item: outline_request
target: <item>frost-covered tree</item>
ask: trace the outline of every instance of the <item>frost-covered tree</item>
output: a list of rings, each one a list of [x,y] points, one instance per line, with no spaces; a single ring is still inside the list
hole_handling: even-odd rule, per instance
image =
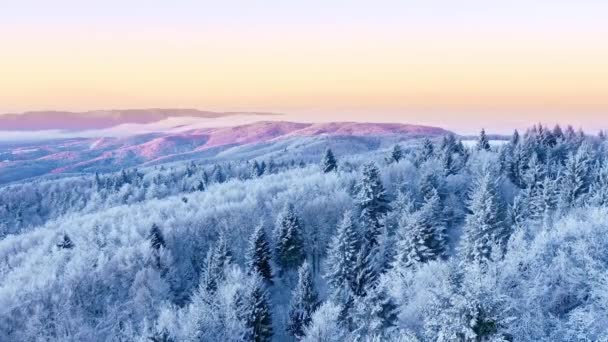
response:
[[[594,177],[593,181],[590,186],[589,194],[589,198],[588,202],[592,205],[599,206],[608,206],[608,164],[605,160],[601,165],[596,166],[596,173]]]
[[[197,191],[204,191],[205,189],[205,184],[201,179],[197,185],[195,189]]]
[[[399,239],[397,243],[397,265],[404,267],[410,267],[433,260],[444,257],[447,251],[447,244],[445,232],[445,225],[442,219],[439,203],[440,200],[436,190],[425,200],[421,208],[417,211],[413,213],[406,213],[401,219],[399,223]]]
[[[468,206],[469,213],[466,217],[461,244],[461,251],[465,260],[472,261],[478,263],[483,262],[490,259],[494,249],[506,240],[505,234],[505,230],[500,212],[501,208],[500,199],[498,194],[497,181],[493,172],[489,170],[484,170],[474,181]]]
[[[345,303],[350,296],[354,287],[354,278],[356,270],[357,249],[359,241],[356,229],[351,219],[351,211],[346,211],[330,243],[326,261],[327,268],[325,277],[332,290],[333,295],[339,303]]]
[[[328,148],[325,152],[325,153],[322,160],[321,166],[323,173],[327,173],[338,170],[337,169],[337,161],[331,149]]]
[[[244,305],[242,307],[243,312],[241,314],[244,320],[245,326],[245,334],[243,337],[243,341],[264,342],[271,341],[273,336],[272,313],[269,297],[263,280],[258,274],[253,274],[249,282]]]
[[[415,159],[416,165],[420,165],[429,160],[435,155],[435,149],[434,145],[430,139],[426,138],[424,138],[421,145],[417,150]]]
[[[363,231],[361,245],[357,258],[356,277],[355,284],[355,293],[359,295],[364,295],[367,288],[373,286],[386,265],[385,255],[383,254],[382,235],[385,230],[382,221],[390,209],[389,202],[383,185],[381,181],[378,168],[373,164],[366,164],[363,169],[362,178],[359,184],[359,191],[356,200],[361,213],[360,218]]]
[[[253,234],[250,239],[249,249],[247,255],[247,264],[249,272],[253,274],[258,273],[266,282],[272,283],[272,268],[271,266],[272,254],[269,242],[266,235],[263,225],[259,224],[255,229]]]
[[[205,287],[210,292],[214,292],[217,288],[219,283],[225,279],[225,275],[229,265],[233,264],[232,253],[228,247],[228,243],[224,234],[221,234],[215,245],[208,251],[205,264],[206,266],[203,272],[203,276],[201,280]]]
[[[571,153],[567,159],[559,180],[560,186],[560,207],[564,210],[572,206],[580,205],[588,191],[591,183],[591,161],[592,157],[590,152],[590,148],[587,143],[581,144],[576,153]]]
[[[263,173],[263,172],[260,165],[256,159],[251,165],[251,171],[250,173],[252,178],[256,178],[261,176]]]
[[[397,307],[392,298],[388,295],[384,284],[380,284],[369,291],[367,297],[356,297],[355,301],[353,317],[354,325],[355,329],[353,334],[357,339],[364,340],[377,339],[382,340],[386,340],[391,334],[397,321]]]
[[[150,232],[148,238],[150,242],[150,245],[153,249],[158,250],[162,247],[164,248],[165,246],[165,241],[164,236],[160,228],[157,224],[153,224],[150,230]]]
[[[294,211],[294,207],[292,204],[288,204],[283,211],[278,222],[275,237],[275,241],[277,261],[282,271],[292,270],[297,268],[304,261],[305,255],[303,237],[303,229],[301,221]]]
[[[305,336],[301,341],[308,342],[317,342],[321,341],[326,342],[339,342],[346,341],[349,334],[339,319],[341,308],[330,301],[324,303],[313,313],[312,320],[309,326],[304,329]]]
[[[399,144],[395,144],[391,152],[389,160],[391,162],[399,162],[403,157],[403,152],[400,145]]]
[[[484,150],[489,151],[491,148],[488,137],[487,136],[485,132],[485,129],[482,129],[478,138],[477,144],[476,146],[477,150]]]
[[[304,332],[307,326],[309,326],[312,320],[312,315],[319,305],[318,295],[314,284],[314,280],[308,262],[304,262],[298,272],[299,277],[297,285],[293,292],[289,313],[289,320],[287,328],[288,332],[293,336],[300,339],[304,336]]]
[[[57,245],[58,248],[65,249],[70,249],[74,248],[74,244],[69,236],[65,233],[64,233],[62,237],[60,242]]]

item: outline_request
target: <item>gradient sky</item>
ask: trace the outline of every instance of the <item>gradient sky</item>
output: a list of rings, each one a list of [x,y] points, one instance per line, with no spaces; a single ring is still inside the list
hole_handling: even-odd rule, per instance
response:
[[[184,107],[223,111],[242,110],[286,112],[293,119],[311,121],[347,120],[388,121],[433,124],[463,132],[472,132],[483,126],[495,131],[506,131],[535,122],[570,123],[594,131],[608,126],[608,0],[465,1],[437,0],[385,1],[208,1],[112,0],[98,1],[64,0],[18,0],[0,5],[0,113],[45,109],[78,110],[121,108]]]

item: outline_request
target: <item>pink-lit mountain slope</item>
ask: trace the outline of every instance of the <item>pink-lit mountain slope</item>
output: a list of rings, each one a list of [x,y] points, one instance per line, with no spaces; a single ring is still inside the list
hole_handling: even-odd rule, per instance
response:
[[[35,111],[16,114],[4,114],[0,115],[0,131],[25,131],[48,130],[83,130],[104,129],[125,124],[147,124],[160,121],[170,117],[177,118],[181,117],[204,118],[219,118],[237,115],[276,115],[269,113],[260,113],[252,112],[248,113],[234,112],[220,112],[204,111],[193,109],[128,109],[126,110],[101,110],[82,112],[54,111]]]
[[[287,139],[294,139],[300,137],[333,137],[398,136],[402,137],[437,136],[448,134],[446,130],[436,127],[402,124],[335,122],[331,123],[299,123],[279,121],[265,121],[251,124],[229,127],[196,129],[175,133],[163,132],[121,137],[67,139],[50,141],[0,145],[0,183],[51,173],[109,171],[132,166],[156,164],[170,161],[195,159],[209,156],[235,146],[254,145],[260,143],[272,143]]]

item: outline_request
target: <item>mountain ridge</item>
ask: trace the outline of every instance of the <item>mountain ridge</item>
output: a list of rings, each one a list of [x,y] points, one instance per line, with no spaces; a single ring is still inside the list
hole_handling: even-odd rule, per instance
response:
[[[160,164],[172,161],[208,158],[234,147],[259,144],[273,144],[283,140],[304,138],[397,136],[402,139],[426,136],[434,137],[452,133],[442,128],[421,125],[390,123],[365,123],[349,122],[303,123],[284,121],[260,121],[253,123],[233,126],[202,128],[179,132],[160,132],[134,135],[126,137],[101,137],[42,141],[37,144],[27,143],[22,146],[14,145],[0,146],[0,173],[4,173],[6,177],[0,177],[0,183],[48,174],[110,171],[130,167]]]

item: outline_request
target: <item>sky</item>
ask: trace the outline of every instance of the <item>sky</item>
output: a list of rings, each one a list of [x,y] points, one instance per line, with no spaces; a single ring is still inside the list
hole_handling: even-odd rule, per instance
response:
[[[253,1],[116,0],[94,1],[56,0],[19,0],[0,5],[0,113],[34,110],[92,110],[96,109],[178,107],[220,111],[265,111],[287,113],[290,119],[304,121],[335,121],[340,120],[401,122],[437,125],[464,133],[476,132],[481,125],[494,132],[506,132],[538,122],[571,124],[593,131],[608,125],[608,1],[588,0],[483,1],[479,0],[341,1]]]

